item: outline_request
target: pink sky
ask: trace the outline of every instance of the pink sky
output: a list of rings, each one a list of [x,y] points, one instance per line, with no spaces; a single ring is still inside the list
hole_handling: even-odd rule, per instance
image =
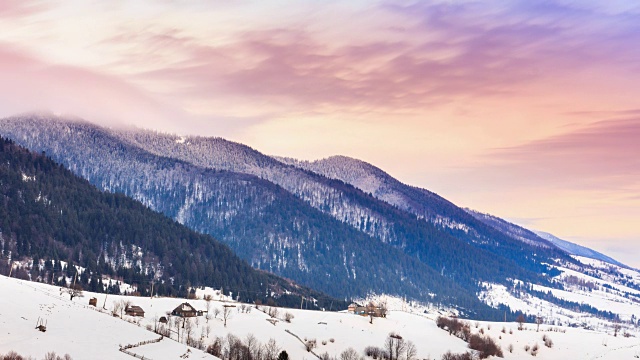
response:
[[[205,134],[240,141],[268,154],[314,159],[342,153],[371,162],[405,182],[435,191],[458,204],[494,214],[593,248],[640,267],[640,101],[640,9],[635,1],[492,1],[488,2],[442,1],[421,2],[393,1],[204,1],[187,5],[173,1],[43,1],[3,0],[0,9],[0,116],[41,110],[77,116],[102,124],[129,124],[185,134]]]

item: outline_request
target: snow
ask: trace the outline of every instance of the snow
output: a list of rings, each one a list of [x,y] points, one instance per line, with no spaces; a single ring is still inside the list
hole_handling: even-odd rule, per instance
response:
[[[60,289],[57,287],[0,276],[0,353],[6,353],[13,350],[22,355],[43,358],[47,352],[54,351],[59,355],[67,353],[74,359],[131,359],[132,357],[119,351],[119,344],[123,345],[156,339],[157,335],[137,326],[100,312],[88,305],[88,298],[94,295],[87,292],[83,298],[76,298],[71,302],[67,296],[60,296]],[[131,350],[137,353],[145,355],[156,354],[156,358],[177,358],[187,350],[186,346],[171,340],[166,339],[147,350],[144,346]],[[39,318],[46,321],[47,332],[41,332],[35,329]],[[192,348],[192,359],[213,357]],[[98,296],[99,300],[105,299],[103,294]],[[153,352],[161,346],[161,351]]]
[[[145,329],[147,325],[154,326],[154,318],[163,316],[186,300],[198,310],[206,310],[207,301],[172,298],[149,298],[108,295],[106,303],[108,311],[102,311],[87,305],[89,297],[97,297],[99,309],[104,302],[105,295],[86,292],[84,296],[70,301],[57,287],[0,276],[0,354],[13,350],[23,355],[42,358],[46,352],[54,351],[60,355],[68,352],[74,359],[132,359],[117,349],[122,345],[157,339],[157,335]],[[208,321],[200,316],[193,332],[198,338],[209,325],[211,332],[206,341],[210,343],[216,336],[223,337],[232,334],[244,340],[251,334],[263,345],[273,338],[280,348],[286,350],[292,359],[315,359],[314,355],[307,353],[300,339],[317,339],[318,346],[315,350],[316,354],[328,353],[335,357],[350,346],[361,354],[366,346],[382,346],[389,332],[396,332],[417,346],[418,358],[438,359],[447,351],[458,353],[468,350],[465,342],[436,327],[435,314],[421,313],[422,309],[405,303],[401,299],[384,297],[391,308],[407,310],[390,310],[387,318],[374,318],[372,325],[368,318],[341,312],[329,312],[279,308],[274,324],[271,317],[254,306],[230,302],[228,298],[223,302],[215,300],[210,302],[211,309],[221,309],[225,305],[236,305],[225,328],[220,315]],[[611,329],[595,331],[542,324],[538,333],[534,324],[525,324],[525,330],[519,332],[515,323],[472,322],[471,329],[475,334],[481,330],[495,339],[502,348],[506,359],[519,359],[530,356],[524,349],[525,345],[539,344],[538,359],[614,359],[631,358],[640,353],[639,333],[634,329],[626,330],[635,337],[613,336]],[[214,359],[214,357],[173,340],[165,338],[159,342],[132,348],[133,353],[152,359],[180,359],[188,355],[190,359]],[[128,300],[146,310],[145,318],[132,318],[125,315],[124,320],[109,314],[114,301]],[[47,330],[44,334],[34,328],[39,317],[47,322]],[[551,349],[544,346],[541,337],[545,334],[553,340],[554,345]],[[197,289],[197,295],[216,294],[216,289]],[[283,320],[286,312],[294,316],[290,323]],[[510,344],[514,347],[513,354],[507,350]],[[266,313],[271,309],[266,306],[260,306]],[[243,308],[251,308],[250,312],[242,312]],[[500,288],[493,284],[492,289]]]

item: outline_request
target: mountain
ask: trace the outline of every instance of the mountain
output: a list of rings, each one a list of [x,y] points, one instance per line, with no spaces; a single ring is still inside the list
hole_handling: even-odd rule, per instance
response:
[[[559,248],[572,255],[585,257],[602,261],[611,264],[626,268],[627,266],[608,256],[596,251],[591,249],[559,238],[549,233],[540,231],[534,231],[539,237],[544,239],[550,242]]]
[[[532,231],[495,216],[470,209],[464,209],[470,214],[477,219],[512,237],[526,243],[546,247],[552,247],[557,246],[553,243]]]
[[[454,305],[476,313],[488,310],[480,305],[476,295],[480,282],[505,283],[515,278],[534,283],[552,285],[553,268],[547,265],[558,259],[569,262],[576,262],[555,247],[525,243],[483,223],[446,200],[428,191],[403,185],[384,173],[396,197],[402,196],[409,205],[378,198],[382,191],[368,193],[349,183],[346,178],[333,179],[292,162],[267,156],[247,146],[217,138],[185,137],[135,129],[108,129],[80,121],[44,116],[29,115],[0,120],[0,132],[26,147],[47,154],[101,189],[125,194],[197,231],[215,236],[229,245],[240,256],[256,268],[267,270],[337,296],[364,296],[371,292],[395,294],[422,300]]]
[[[79,268],[78,284],[96,291],[100,290],[103,276],[116,278],[134,286],[139,294],[150,294],[151,286],[155,285],[154,293],[165,295],[187,294],[189,286],[214,286],[235,294],[246,300],[260,299],[265,301],[273,296],[282,305],[296,305],[301,295],[317,299],[316,306],[327,306],[335,299],[270,274],[256,270],[239,258],[226,246],[210,236],[197,233],[121,194],[113,194],[101,191],[40,153],[33,153],[3,138],[0,143],[0,256],[20,266],[13,274],[24,278],[46,282],[67,283],[66,277],[74,277]],[[0,261],[0,273],[9,274],[9,261]]]
[[[556,247],[571,255],[580,256],[603,261],[618,266],[625,267],[627,266],[608,256],[583,246],[563,240],[549,233],[527,229],[492,215],[483,213],[469,209],[464,209],[477,219],[487,224],[512,237],[528,243],[547,247],[551,246]]]

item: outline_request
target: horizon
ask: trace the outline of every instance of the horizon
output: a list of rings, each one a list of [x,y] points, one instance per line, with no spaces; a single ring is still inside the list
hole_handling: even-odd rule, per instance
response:
[[[526,1],[484,3],[436,1],[414,3],[402,1],[362,2],[270,2],[196,3],[65,1],[37,2],[10,0],[0,5],[0,82],[0,118],[35,110],[75,116],[103,126],[129,125],[182,135],[216,136],[244,144],[266,154],[313,161],[338,154],[366,161],[407,184],[428,189],[458,205],[500,217],[527,228],[548,232],[558,237],[594,249],[633,267],[640,268],[640,231],[636,226],[640,213],[640,162],[634,158],[640,151],[640,105],[634,95],[639,94],[640,43],[640,6],[633,1],[597,2],[552,1],[532,4]]]

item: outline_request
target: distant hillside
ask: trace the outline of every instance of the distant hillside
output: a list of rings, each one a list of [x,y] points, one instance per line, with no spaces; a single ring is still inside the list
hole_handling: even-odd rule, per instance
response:
[[[534,231],[538,236],[550,242],[559,248],[563,250],[572,255],[581,256],[602,261],[622,267],[629,267],[608,256],[596,251],[591,249],[559,238],[549,233],[540,231]]]
[[[33,153],[3,138],[0,143],[0,258],[23,262],[33,258],[33,265],[18,269],[14,275],[46,282],[64,281],[64,276],[75,276],[73,265],[62,269],[60,261],[85,268],[77,280],[86,288],[99,291],[102,275],[116,277],[134,285],[141,294],[149,294],[151,283],[155,283],[154,293],[170,295],[185,294],[187,287],[205,285],[223,289],[249,301],[271,297],[272,293],[281,304],[298,304],[300,296],[293,300],[287,293],[317,298],[319,306],[327,306],[335,299],[266,273],[255,270],[244,261],[240,259],[226,246],[209,236],[197,233],[121,194],[112,194],[100,191],[50,159],[38,153]],[[0,261],[0,273],[7,274],[9,270],[7,261]]]

